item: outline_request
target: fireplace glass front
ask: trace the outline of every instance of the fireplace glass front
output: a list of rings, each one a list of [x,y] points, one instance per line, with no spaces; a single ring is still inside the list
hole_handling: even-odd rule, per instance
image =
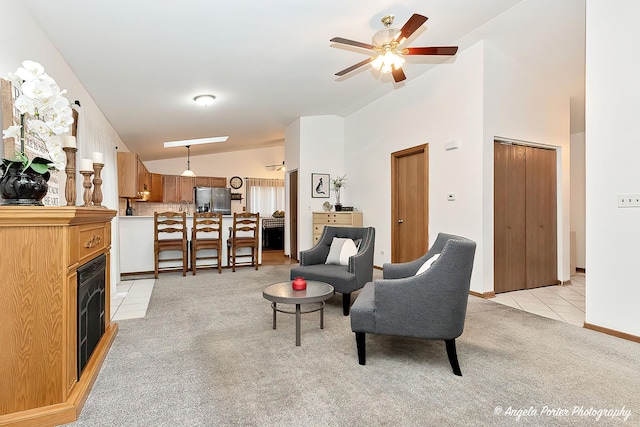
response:
[[[106,255],[103,254],[79,267],[77,271],[78,282],[77,305],[78,324],[77,351],[78,357],[78,380],[81,374],[104,332],[105,328],[105,286]]]

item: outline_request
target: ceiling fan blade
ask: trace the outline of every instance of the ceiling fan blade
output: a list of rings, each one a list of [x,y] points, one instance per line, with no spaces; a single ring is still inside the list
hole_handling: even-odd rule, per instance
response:
[[[407,78],[406,77],[401,67],[396,69],[395,66],[392,66],[392,74],[395,81],[395,82],[399,82],[404,80]]]
[[[330,40],[332,42],[344,44],[359,47],[366,49],[373,50],[375,46],[365,43],[351,40],[342,38],[340,37],[335,37]]]
[[[371,57],[362,61],[335,74],[337,76],[342,76],[369,63],[375,58]]]
[[[455,55],[458,49],[458,46],[442,46],[440,47],[413,47],[406,48],[406,54],[403,50],[403,55]]]
[[[417,14],[413,14],[397,34],[396,34],[395,38],[400,45],[415,32],[420,26],[426,22],[428,18],[424,16]]]

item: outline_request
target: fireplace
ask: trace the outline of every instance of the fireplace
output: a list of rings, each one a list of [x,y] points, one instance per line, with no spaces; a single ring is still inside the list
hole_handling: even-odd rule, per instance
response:
[[[105,300],[106,278],[105,274],[106,268],[106,256],[103,254],[86,263],[77,269],[78,286],[77,301],[77,335],[77,353],[78,357],[77,370],[78,380],[93,352],[105,331]]]

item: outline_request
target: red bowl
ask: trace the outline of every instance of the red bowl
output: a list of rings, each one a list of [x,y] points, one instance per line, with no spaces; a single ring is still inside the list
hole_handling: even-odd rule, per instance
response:
[[[306,280],[302,277],[296,277],[292,282],[292,286],[293,290],[305,290],[306,288]]]

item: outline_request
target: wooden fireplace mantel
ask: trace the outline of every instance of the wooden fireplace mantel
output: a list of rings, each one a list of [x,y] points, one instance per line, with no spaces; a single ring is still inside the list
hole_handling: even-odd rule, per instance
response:
[[[117,211],[98,208],[70,207],[0,206],[0,349],[0,376],[2,383],[0,390],[0,425],[50,426],[68,423],[77,419],[117,332],[118,325],[105,316],[105,331],[81,375],[77,379],[77,268],[100,255],[106,254],[106,313],[110,313],[110,275],[111,221]]]

